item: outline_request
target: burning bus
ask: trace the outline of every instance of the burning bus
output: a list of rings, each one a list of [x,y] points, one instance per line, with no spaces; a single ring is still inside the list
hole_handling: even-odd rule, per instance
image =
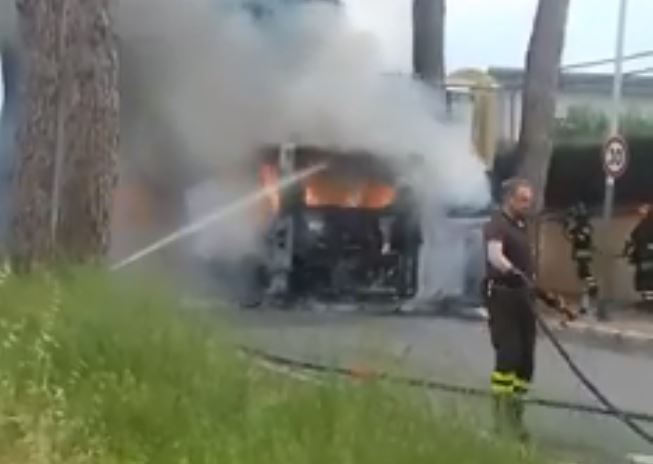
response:
[[[405,181],[409,165],[419,161],[412,157],[412,163],[384,158],[366,153],[331,150],[317,147],[284,145],[278,148],[267,148],[261,152],[259,179],[266,192],[263,208],[264,225],[262,237],[264,251],[257,272],[261,293],[284,301],[309,298],[332,302],[355,301],[394,301],[413,297],[417,289],[417,275],[420,240],[420,224],[416,191]],[[279,188],[279,180],[317,167],[323,166],[285,188]]]

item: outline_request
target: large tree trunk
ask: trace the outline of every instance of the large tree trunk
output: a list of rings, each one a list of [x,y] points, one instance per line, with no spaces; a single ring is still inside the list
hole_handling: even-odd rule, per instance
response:
[[[57,246],[61,251],[63,258],[77,262],[87,262],[103,258],[110,248],[110,227],[113,193],[117,178],[116,163],[119,141],[119,102],[117,42],[113,31],[110,10],[110,0],[68,0],[68,53],[69,75],[66,91],[69,107],[65,121],[65,138],[66,156],[60,170],[61,182],[59,220],[56,234]]]
[[[445,19],[446,11],[445,0],[413,0],[413,68],[415,76],[434,86],[440,85],[444,82],[445,68],[444,58],[445,38]]]
[[[116,46],[109,14],[109,0],[16,0],[19,18],[21,45],[24,54],[25,74],[22,85],[24,106],[21,110],[18,132],[18,149],[19,165],[15,215],[13,226],[14,261],[29,268],[36,263],[50,261],[55,255],[74,261],[88,261],[103,256],[108,249],[111,202],[115,177],[115,161],[118,144],[118,90]]]
[[[52,250],[51,219],[51,201],[53,186],[54,147],[57,139],[57,102],[60,97],[60,75],[59,71],[60,53],[60,17],[62,0],[17,0],[20,45],[23,56],[24,76],[20,83],[20,90],[22,106],[17,132],[18,171],[14,210],[15,215],[12,225],[12,257],[19,268],[29,268],[34,264],[50,260]]]
[[[518,145],[519,166],[518,173],[532,182],[535,188],[537,211],[544,207],[544,194],[551,155],[553,150],[553,140],[555,121],[556,98],[558,87],[560,65],[564,44],[569,5],[569,0],[539,0],[526,61],[526,72],[523,93],[522,122]]]

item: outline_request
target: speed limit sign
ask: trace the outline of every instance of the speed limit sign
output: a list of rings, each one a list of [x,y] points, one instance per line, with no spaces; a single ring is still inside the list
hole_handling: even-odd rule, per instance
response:
[[[605,173],[608,177],[615,178],[621,177],[627,169],[629,160],[628,146],[624,138],[620,136],[612,136],[605,144],[603,152],[603,165]]]

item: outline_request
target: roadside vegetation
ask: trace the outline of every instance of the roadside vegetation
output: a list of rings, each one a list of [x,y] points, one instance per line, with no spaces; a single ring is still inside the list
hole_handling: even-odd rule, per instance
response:
[[[268,370],[238,353],[216,316],[181,309],[173,297],[160,290],[165,285],[123,280],[85,269],[54,278],[43,274],[27,278],[7,277],[0,287],[0,463],[157,463],[218,463],[341,464],[498,463],[537,462],[536,458],[522,456],[516,446],[482,438],[460,414],[435,410],[430,400],[412,391],[401,390],[370,381],[356,384],[330,379],[320,384],[305,383]]]

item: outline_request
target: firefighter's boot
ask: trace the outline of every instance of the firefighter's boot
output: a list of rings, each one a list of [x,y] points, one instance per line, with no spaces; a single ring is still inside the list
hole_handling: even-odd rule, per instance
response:
[[[524,444],[528,444],[530,441],[530,435],[526,426],[524,423],[525,405],[523,398],[515,398],[514,407],[514,426],[515,434],[517,439]]]
[[[494,430],[495,434],[506,437],[511,435],[514,424],[515,417],[514,410],[514,399],[512,395],[504,393],[500,394],[495,394],[493,397],[493,408]]]
[[[517,378],[515,385],[514,421],[516,439],[524,444],[528,444],[530,437],[526,426],[524,422],[525,406],[525,399],[530,389],[529,381],[524,380]]]
[[[493,417],[493,430],[495,434],[500,435],[505,427],[505,400],[504,395],[500,394],[494,394],[492,399],[493,403],[492,415]]]
[[[590,297],[589,293],[586,291],[584,291],[581,297],[580,308],[580,314],[585,315],[589,313],[591,308]]]
[[[524,418],[525,406],[522,400],[516,395],[494,395],[494,428],[495,434],[511,440],[518,440],[524,444],[528,444],[530,437],[527,429],[524,424]]]
[[[596,313],[598,305],[598,300],[599,288],[596,279],[593,277],[588,278],[587,292],[589,304],[589,309],[588,313]]]

